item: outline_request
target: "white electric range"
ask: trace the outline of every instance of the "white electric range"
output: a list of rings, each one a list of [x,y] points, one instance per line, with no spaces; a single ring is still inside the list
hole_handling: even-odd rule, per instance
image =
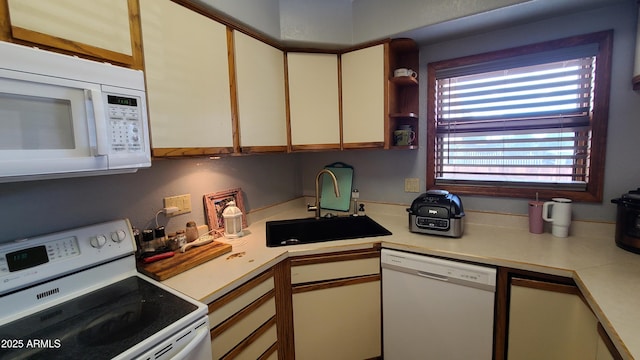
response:
[[[137,272],[135,258],[135,246],[129,221],[123,219],[8,243],[0,244],[0,359],[183,359],[198,360],[211,359],[211,347],[206,306]]]

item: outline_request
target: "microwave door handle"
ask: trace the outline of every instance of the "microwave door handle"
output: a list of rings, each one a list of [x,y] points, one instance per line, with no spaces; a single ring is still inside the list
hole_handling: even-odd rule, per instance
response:
[[[88,96],[91,100],[93,111],[93,117],[96,133],[96,140],[97,156],[106,156],[109,152],[109,143],[107,133],[107,122],[105,108],[101,90],[90,89],[86,91]]]

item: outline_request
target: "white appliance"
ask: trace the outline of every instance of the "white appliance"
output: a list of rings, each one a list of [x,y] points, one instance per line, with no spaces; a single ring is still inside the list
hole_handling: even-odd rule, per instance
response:
[[[0,182],[4,182],[113,173],[134,172],[139,168],[151,166],[144,75],[139,71],[5,42],[0,42],[0,129]]]
[[[206,306],[137,272],[134,253],[135,247],[128,219],[108,222],[0,245],[0,337],[2,347],[0,359],[159,359],[211,360],[212,355]]]
[[[494,303],[496,279],[496,270],[491,268],[387,249],[383,249],[381,253],[383,317],[383,351],[385,360],[437,359],[442,360],[491,360],[493,352],[494,322]]]

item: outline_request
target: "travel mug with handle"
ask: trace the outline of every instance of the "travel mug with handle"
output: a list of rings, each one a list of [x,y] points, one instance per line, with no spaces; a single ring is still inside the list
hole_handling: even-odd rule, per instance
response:
[[[552,234],[557,237],[567,237],[569,232],[569,228],[571,221],[571,200],[564,198],[552,198],[552,201],[546,202],[543,205],[543,219],[548,222],[552,222]],[[551,212],[551,215],[548,213]]]

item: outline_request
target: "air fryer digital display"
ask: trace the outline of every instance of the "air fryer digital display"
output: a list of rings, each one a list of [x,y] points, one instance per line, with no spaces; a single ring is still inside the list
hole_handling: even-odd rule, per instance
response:
[[[421,228],[435,229],[440,230],[448,230],[450,222],[449,219],[434,218],[426,217],[416,217],[416,225]]]

